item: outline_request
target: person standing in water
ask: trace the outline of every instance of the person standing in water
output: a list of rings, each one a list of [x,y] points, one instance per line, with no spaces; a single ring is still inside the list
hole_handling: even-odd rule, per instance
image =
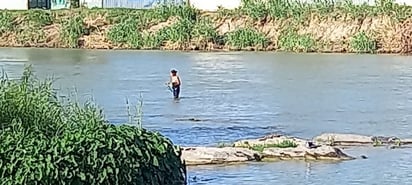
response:
[[[175,99],[178,99],[179,98],[180,90],[181,80],[179,76],[178,74],[177,76],[177,70],[173,69],[171,71],[170,82],[168,82],[172,84],[173,95]]]

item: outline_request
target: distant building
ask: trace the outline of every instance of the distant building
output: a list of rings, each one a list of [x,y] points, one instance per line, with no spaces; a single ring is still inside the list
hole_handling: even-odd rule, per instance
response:
[[[174,5],[185,4],[183,3],[187,0],[80,0],[80,4],[89,8],[95,8],[93,7],[100,8],[121,8],[142,9],[147,9],[152,8],[157,5],[166,4],[170,4]]]
[[[11,10],[27,10],[29,6],[28,5],[28,1],[26,0],[2,0],[2,2],[0,4],[0,9],[6,10],[4,9]]]
[[[60,9],[69,8],[70,6],[70,0],[1,0],[4,1],[0,3],[0,9],[5,10],[5,9],[10,10],[18,10],[39,9]]]
[[[220,7],[228,9],[233,9],[237,8],[241,6],[241,0],[79,0],[80,5],[90,8],[122,8],[143,9],[147,9],[152,8],[157,5],[167,4],[170,5],[178,5],[183,4],[188,1],[190,5],[198,9],[206,11],[216,11]],[[41,9],[63,9],[70,8],[70,0],[1,0],[0,6],[0,10],[6,10],[4,9],[13,10]],[[361,4],[366,3],[370,5],[374,5],[376,0],[351,0],[355,4]],[[401,4],[412,5],[412,0],[395,0],[396,3]],[[297,0],[303,2],[314,2],[314,0]],[[345,0],[334,0],[334,2],[342,2]]]
[[[190,0],[189,2],[191,6],[192,6],[198,9],[206,11],[216,11],[220,7],[227,9],[233,9],[237,8],[241,6],[241,0]]]

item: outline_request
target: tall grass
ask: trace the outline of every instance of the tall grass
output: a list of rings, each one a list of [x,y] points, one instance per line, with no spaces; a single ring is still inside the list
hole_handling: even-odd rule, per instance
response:
[[[229,46],[234,47],[237,49],[240,49],[250,47],[255,47],[259,49],[265,48],[269,45],[269,40],[261,33],[260,33],[256,30],[248,28],[241,28],[231,32],[229,32],[226,37],[226,42]]]
[[[79,46],[78,39],[83,35],[84,29],[84,23],[83,21],[84,17],[81,13],[67,20],[63,20],[62,25],[61,38],[63,43],[67,46],[71,48],[75,48]]]
[[[307,52],[314,51],[315,49],[316,43],[314,39],[308,34],[298,34],[296,30],[289,28],[282,31],[279,37],[278,44],[278,45],[281,50],[297,52]]]
[[[26,68],[21,79],[14,80],[8,79],[4,72],[0,79],[0,141],[0,172],[1,184],[9,185],[38,184],[142,184],[168,185],[184,184],[184,173],[185,167],[180,158],[180,149],[176,149],[171,141],[158,133],[148,131],[142,128],[130,125],[115,126],[106,121],[101,109],[91,101],[87,101],[83,104],[70,97],[64,104],[57,96],[57,92],[53,90],[51,79],[41,81],[35,78],[30,67]]]
[[[375,40],[374,40],[370,37],[363,31],[361,31],[352,37],[350,41],[350,45],[351,49],[358,53],[375,53],[377,48],[377,45]]]
[[[371,6],[366,4],[354,4],[352,0],[337,1],[331,0],[315,0],[309,3],[309,2],[294,0],[242,0],[242,6],[240,10],[243,14],[247,15],[255,19],[263,18],[267,16],[275,19],[290,18],[301,21],[308,19],[310,14],[316,13],[322,16],[330,16],[336,13],[343,14],[348,14],[353,16],[353,18],[360,18],[356,16],[365,16],[388,15],[398,21],[403,21],[407,18],[412,16],[412,8],[409,6],[405,6],[395,3],[395,0],[375,0],[375,6]]]
[[[13,30],[13,23],[14,17],[12,13],[8,11],[0,11],[0,36],[5,33],[9,32]]]

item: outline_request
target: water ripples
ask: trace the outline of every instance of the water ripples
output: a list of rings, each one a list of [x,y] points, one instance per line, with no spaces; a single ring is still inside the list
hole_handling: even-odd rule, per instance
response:
[[[411,137],[412,102],[412,64],[409,58],[386,56],[341,55],[250,53],[209,53],[151,52],[115,51],[41,50],[33,49],[21,50],[0,49],[0,65],[8,74],[19,75],[25,63],[33,63],[37,74],[44,76],[53,73],[59,76],[56,86],[66,88],[77,87],[80,94],[87,94],[92,90],[94,96],[110,121],[119,124],[127,122],[125,98],[129,98],[134,106],[141,92],[143,96],[143,124],[146,128],[158,131],[169,137],[177,144],[185,146],[194,145],[208,146],[223,142],[232,142],[239,139],[260,137],[271,133],[281,133],[308,138],[323,132],[342,132],[372,135],[395,135],[399,137]],[[189,168],[190,184],[235,184],[239,185],[294,184],[320,185],[327,184],[406,184],[412,181],[411,149],[393,150],[373,148],[373,150],[347,151],[356,156],[365,154],[370,158],[366,160],[356,160],[338,163],[310,163],[303,161],[288,161],[276,163],[256,163],[233,166],[205,166]],[[168,79],[170,68],[177,68],[182,76],[183,82],[181,100],[176,104],[164,84]],[[10,60],[17,56],[27,56],[27,62]],[[72,56],[61,58],[62,54]]]

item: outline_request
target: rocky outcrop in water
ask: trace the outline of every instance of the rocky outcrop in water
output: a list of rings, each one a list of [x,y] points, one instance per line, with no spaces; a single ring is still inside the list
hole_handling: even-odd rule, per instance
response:
[[[182,158],[185,160],[187,165],[195,165],[218,164],[222,164],[235,163],[251,161],[260,161],[260,156],[259,152],[244,148],[226,147],[222,148],[214,147],[189,147],[183,149],[182,154]]]
[[[236,142],[230,147],[188,147],[183,149],[182,155],[182,159],[185,160],[187,165],[225,164],[234,163],[256,161],[296,160],[347,160],[354,159],[354,157],[348,155],[341,151],[341,149],[335,147],[324,145],[317,145],[298,138],[279,135],[271,135],[263,138],[248,140],[243,140]]]
[[[265,161],[294,160],[332,160],[337,161],[352,160],[357,158],[343,152],[342,148],[350,146],[354,147],[361,146],[390,146],[390,148],[394,148],[412,144],[412,139],[401,139],[397,137],[375,136],[370,136],[351,134],[327,133],[314,137],[312,141],[290,136],[278,135],[271,135],[256,139],[251,139],[236,141],[232,146],[210,147],[188,147],[183,149],[182,155],[182,159],[185,160],[187,165],[201,165],[224,164]],[[368,157],[362,155],[360,158],[364,159]]]
[[[351,134],[328,133],[327,133],[314,137],[313,141],[314,140],[317,144],[320,144],[332,146],[387,146],[389,145],[394,146],[411,145],[412,143],[412,139],[408,139],[406,138],[402,139],[398,137],[392,136],[371,136]]]

